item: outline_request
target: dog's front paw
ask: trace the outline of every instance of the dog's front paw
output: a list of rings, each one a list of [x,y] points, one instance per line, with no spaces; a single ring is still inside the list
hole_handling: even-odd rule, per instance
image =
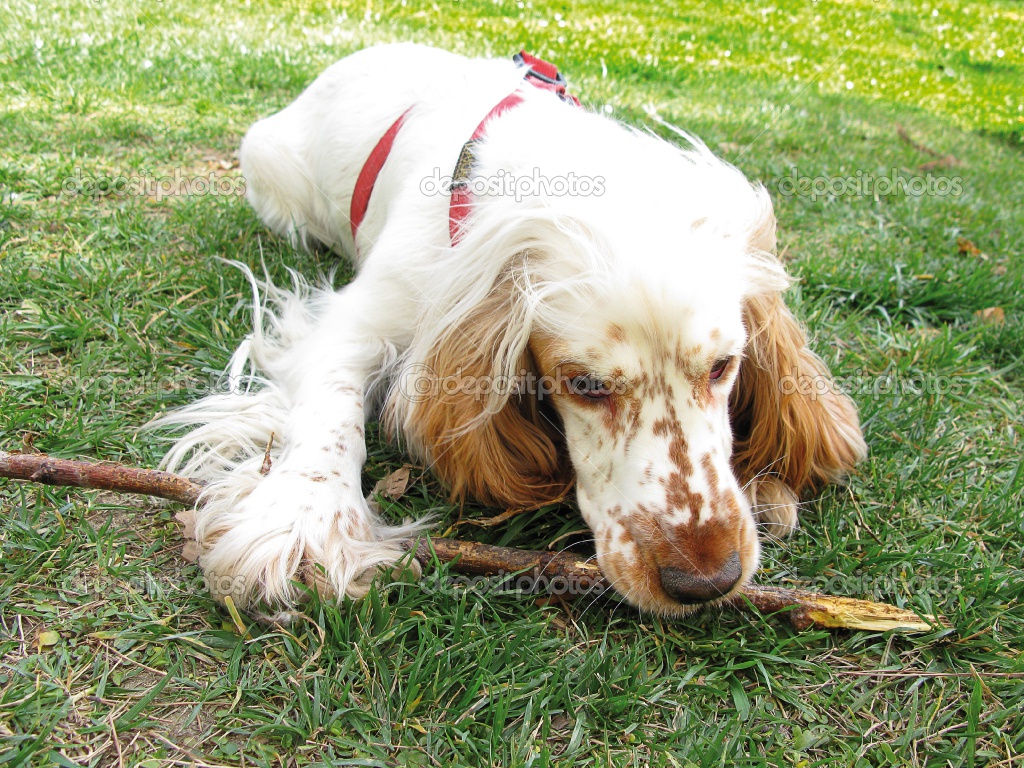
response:
[[[211,590],[219,600],[229,596],[244,608],[260,603],[287,608],[296,605],[313,588],[324,596],[361,598],[379,571],[393,570],[405,554],[401,540],[409,531],[384,526],[360,494],[358,484],[350,484],[335,476],[275,467],[243,500],[216,499],[198,509],[196,532],[201,551],[200,561]]]
[[[766,476],[752,481],[748,487],[748,492],[759,529],[769,535],[780,538],[789,536],[799,527],[798,512],[799,501],[794,492],[779,479],[771,476]]]

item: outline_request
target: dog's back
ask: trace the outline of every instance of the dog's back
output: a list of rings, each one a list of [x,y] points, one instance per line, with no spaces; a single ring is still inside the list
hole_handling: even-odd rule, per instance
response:
[[[395,44],[368,48],[345,58],[328,68],[290,106],[256,123],[245,136],[240,149],[241,168],[247,184],[247,196],[262,221],[273,231],[307,247],[319,243],[356,257],[349,226],[349,209],[356,178],[378,140],[402,113],[414,107],[408,118],[423,123],[438,122],[440,130],[416,130],[416,148],[403,146],[411,132],[400,135],[390,162],[400,164],[412,158],[430,158],[430,163],[445,162],[444,174],[453,168],[464,140],[492,105],[516,87],[521,78],[511,60],[471,60],[449,52],[414,44]],[[372,211],[365,225],[370,233],[380,227]],[[409,178],[401,171],[379,179],[385,185],[389,178]],[[437,204],[442,207],[447,203],[438,195]],[[391,197],[382,189],[384,200]]]

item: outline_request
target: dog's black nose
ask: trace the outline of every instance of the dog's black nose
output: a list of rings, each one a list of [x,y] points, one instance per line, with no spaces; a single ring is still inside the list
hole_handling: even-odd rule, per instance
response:
[[[660,575],[663,588],[668,595],[682,604],[691,605],[705,603],[721,597],[729,592],[741,578],[742,570],[738,550],[734,552],[718,572],[707,576],[694,574],[674,567],[660,567]]]

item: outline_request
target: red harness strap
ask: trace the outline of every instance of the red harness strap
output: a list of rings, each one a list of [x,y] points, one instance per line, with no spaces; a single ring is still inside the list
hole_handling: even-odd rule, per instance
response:
[[[507,96],[490,110],[479,124],[468,142],[464,145],[457,164],[452,185],[449,213],[449,227],[452,246],[456,245],[461,238],[464,221],[473,205],[468,177],[472,164],[472,147],[483,135],[489,122],[494,118],[523,101],[522,95],[517,91]],[[364,218],[375,183],[389,155],[402,124],[412,107],[408,107],[391,126],[374,147],[359,173],[350,206],[350,225],[354,241]],[[579,99],[567,93],[565,80],[554,65],[522,51],[513,57],[514,62],[525,69],[524,80],[536,87],[554,92],[563,100],[579,107]]]
[[[378,142],[366,160],[358,176],[350,206],[350,223],[353,241],[355,241],[358,230],[365,216],[371,194],[381,170],[390,153],[398,133],[411,107],[400,115]]]
[[[522,102],[524,98],[517,92],[513,92],[492,108],[478,125],[471,137],[463,146],[453,174],[449,211],[449,224],[450,240],[453,246],[461,240],[465,220],[471,210],[473,197],[469,184],[469,176],[472,170],[474,146],[481,138],[491,120]]]

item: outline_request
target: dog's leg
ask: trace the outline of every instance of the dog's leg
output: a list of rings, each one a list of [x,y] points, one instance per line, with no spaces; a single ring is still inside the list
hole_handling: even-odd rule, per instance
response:
[[[194,429],[171,450],[166,463],[207,482],[209,487],[196,513],[196,535],[201,548],[200,560],[212,591],[249,607],[262,601],[277,606],[291,606],[302,596],[295,580],[334,595],[362,596],[378,569],[393,566],[403,553],[399,542],[415,533],[416,526],[390,527],[381,522],[361,493],[361,472],[366,456],[364,440],[364,389],[393,353],[385,328],[371,324],[383,315],[393,320],[398,312],[383,313],[369,304],[378,294],[362,275],[340,293],[325,293],[312,299],[277,291],[277,312],[268,316],[266,332],[256,332],[248,352],[249,362],[259,370],[263,386],[255,392],[213,395],[162,420],[166,424],[190,425]],[[273,431],[276,450],[268,473],[261,475],[262,455]]]

